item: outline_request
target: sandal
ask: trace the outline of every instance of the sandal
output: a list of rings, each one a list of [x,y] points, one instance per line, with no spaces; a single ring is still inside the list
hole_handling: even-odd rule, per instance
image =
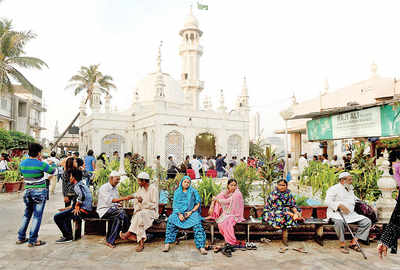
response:
[[[360,248],[355,244],[351,245],[349,245],[348,248],[352,249],[357,252],[361,252]]]
[[[203,255],[207,255],[207,250],[206,252],[205,248],[200,248],[200,254]]]
[[[265,238],[261,238],[260,241],[260,242],[269,244],[269,243],[273,242],[269,239]]]
[[[253,243],[251,242],[247,242],[246,245],[246,249],[251,250],[257,250],[257,246]]]
[[[232,257],[232,253],[230,248],[226,246],[226,248],[225,246],[222,250],[222,254],[223,254],[228,257]]]
[[[140,245],[138,245],[136,249],[136,252],[142,252],[144,248],[144,246]]]
[[[46,244],[46,242],[41,240],[39,240],[35,243],[29,243],[28,246],[29,247],[41,246]]]
[[[349,250],[346,248],[348,247],[342,246],[340,248],[341,253],[345,254],[349,254]]]
[[[26,238],[22,240],[17,240],[16,243],[17,244],[19,245],[27,242],[29,240]]]
[[[309,252],[305,250],[306,249],[300,248],[294,248],[292,249],[301,253],[307,254]]]
[[[162,248],[162,252],[168,252],[170,247],[168,246],[170,245],[165,245],[163,249]]]
[[[280,247],[279,253],[286,253],[284,252],[288,251],[288,247],[282,247],[281,249]]]

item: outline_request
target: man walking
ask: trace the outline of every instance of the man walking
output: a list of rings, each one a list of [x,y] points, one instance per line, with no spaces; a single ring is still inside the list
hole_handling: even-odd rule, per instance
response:
[[[51,167],[47,163],[40,161],[40,154],[42,150],[42,145],[35,143],[31,143],[29,146],[29,157],[21,162],[20,166],[20,170],[24,178],[25,190],[23,200],[25,204],[25,212],[23,218],[22,224],[18,232],[18,239],[15,244],[22,244],[28,241],[28,247],[40,246],[47,243],[38,239],[38,234],[39,232],[48,192],[45,179],[43,178],[44,173],[53,174],[55,169]],[[33,216],[33,220],[30,232],[29,239],[26,238],[26,233],[32,214]],[[51,166],[52,161],[49,161]]]

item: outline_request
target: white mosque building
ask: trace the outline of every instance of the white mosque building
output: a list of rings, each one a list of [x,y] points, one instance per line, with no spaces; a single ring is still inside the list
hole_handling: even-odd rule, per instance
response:
[[[241,92],[237,99],[236,108],[229,110],[225,107],[223,90],[219,94],[219,104],[214,111],[210,98],[204,98],[202,109],[200,107],[200,94],[206,85],[200,79],[200,59],[203,53],[203,48],[200,44],[200,39],[203,33],[199,28],[198,21],[191,11],[185,21],[183,29],[179,33],[182,39],[179,51],[182,63],[182,69],[180,81],[175,79],[161,70],[161,53],[159,48],[157,63],[157,69],[138,82],[134,92],[134,99],[130,108],[122,112],[116,112],[111,110],[110,102],[111,96],[105,96],[103,104],[100,100],[101,92],[95,89],[90,107],[90,115],[87,111],[86,105],[82,103],[80,107],[80,152],[84,153],[91,149],[97,154],[105,152],[111,155],[115,150],[121,153],[129,152],[138,153],[144,156],[147,164],[152,165],[157,155],[161,155],[161,160],[164,165],[168,156],[172,154],[177,162],[182,162],[185,156],[195,154],[205,156],[213,156],[219,153],[239,157],[248,156],[249,148],[249,139],[250,112],[248,91],[245,77]]]

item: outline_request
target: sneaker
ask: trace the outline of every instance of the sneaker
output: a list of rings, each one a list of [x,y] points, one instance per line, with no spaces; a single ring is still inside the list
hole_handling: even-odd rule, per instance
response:
[[[57,245],[58,244],[72,242],[73,239],[71,238],[62,237],[58,240],[56,240]]]

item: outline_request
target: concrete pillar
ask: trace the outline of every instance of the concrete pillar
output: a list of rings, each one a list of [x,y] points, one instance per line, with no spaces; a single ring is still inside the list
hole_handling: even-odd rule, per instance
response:
[[[332,140],[330,140],[326,143],[328,143],[327,150],[328,158],[330,161],[333,157],[334,153],[334,141]]]
[[[293,159],[294,157],[296,165],[298,162],[298,160],[301,154],[302,149],[301,148],[301,133],[294,133],[290,134],[290,148],[289,153],[291,153]]]
[[[388,223],[390,219],[393,210],[397,202],[392,198],[392,192],[396,190],[396,182],[393,177],[389,173],[389,169],[390,163],[388,160],[389,154],[385,148],[383,159],[377,162],[379,164],[380,162],[380,168],[384,173],[378,181],[378,186],[382,193],[382,197],[377,200],[376,204],[378,211],[378,219],[379,223]]]

